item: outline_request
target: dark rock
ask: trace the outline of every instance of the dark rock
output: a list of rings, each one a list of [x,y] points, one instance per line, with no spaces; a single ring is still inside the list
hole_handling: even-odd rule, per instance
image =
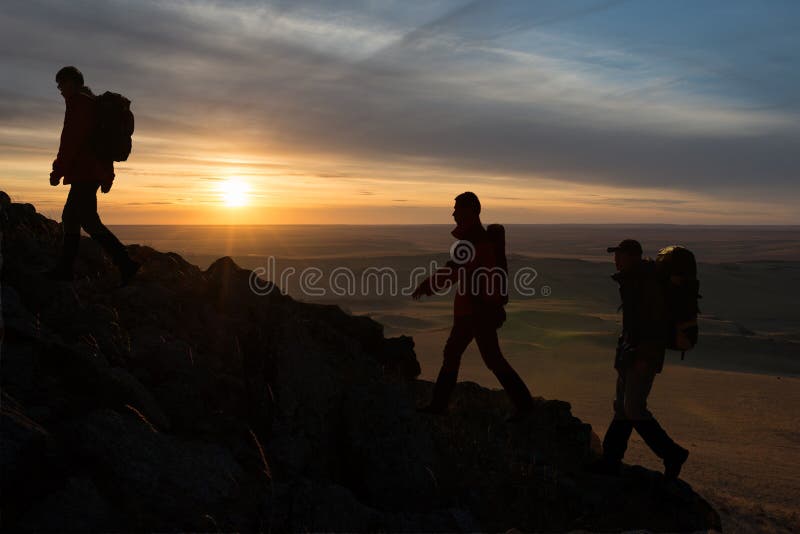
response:
[[[2,482],[3,494],[5,495],[16,490],[16,484],[21,482],[29,472],[36,471],[44,458],[48,433],[45,429],[24,415],[20,406],[14,406],[14,400],[3,394],[3,405],[0,409],[0,469],[3,473]]]
[[[339,532],[356,532],[386,530],[385,518],[382,513],[363,504],[347,488],[332,484],[316,483],[308,479],[301,478],[293,482],[275,485],[273,500],[277,507],[270,526],[276,531],[291,532],[318,532],[322,531]]]
[[[39,502],[26,512],[18,523],[19,530],[38,532],[95,532],[125,529],[125,523],[102,495],[90,479],[82,478],[68,478],[65,486]]]
[[[162,430],[169,430],[170,424],[168,419],[151,393],[132,375],[125,369],[114,367],[108,370],[108,379],[109,395],[114,397],[122,404],[139,413],[151,424],[156,428]]]
[[[14,399],[3,393],[0,411],[0,491],[3,522],[4,526],[16,519],[27,504],[49,490],[54,484],[52,467],[48,453],[50,434],[41,426],[23,414],[23,407]]]
[[[349,315],[336,306],[298,302],[258,280],[230,258],[222,258],[203,271],[176,255],[133,244],[127,250],[143,265],[132,285],[120,289],[114,267],[94,241],[82,239],[77,280],[71,284],[48,282],[39,273],[53,263],[60,245],[61,226],[0,193],[3,257],[2,300],[4,324],[0,379],[3,394],[0,442],[3,530],[305,531],[494,531],[637,530],[674,531],[720,529],[717,513],[684,482],[666,482],[660,473],[627,467],[619,479],[586,475],[579,468],[600,453],[599,439],[588,426],[572,416],[568,402],[537,399],[531,416],[517,424],[503,421],[511,406],[504,393],[466,382],[458,384],[448,417],[418,415],[413,407],[430,399],[431,383],[414,379],[421,373],[411,337],[385,338],[382,325],[369,318]]]
[[[420,366],[414,352],[414,342],[412,337],[403,335],[395,338],[389,338],[384,341],[384,346],[379,356],[379,360],[384,369],[387,373],[395,374],[406,379],[412,379],[418,377],[421,372]]]
[[[429,508],[439,503],[439,490],[436,479],[437,461],[433,442],[426,432],[403,386],[394,384],[382,384],[377,382],[372,384],[361,384],[353,386],[345,397],[342,407],[341,434],[338,438],[340,460],[344,469],[343,477],[365,502],[381,509],[392,511],[405,511]]]
[[[94,475],[122,486],[120,490],[131,501],[142,503],[149,514],[166,517],[195,519],[218,504],[237,498],[244,473],[227,448],[209,443],[183,440],[157,431],[144,417],[132,410],[129,416],[105,410],[92,413],[77,424],[69,443],[76,455],[93,463]],[[152,520],[150,526],[154,528],[158,523]]]

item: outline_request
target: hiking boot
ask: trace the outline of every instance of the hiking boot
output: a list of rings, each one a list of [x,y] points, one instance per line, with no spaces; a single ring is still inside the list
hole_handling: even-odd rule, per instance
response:
[[[609,476],[620,476],[622,462],[605,458],[600,458],[584,466],[584,471],[588,473]]]
[[[121,278],[121,287],[127,286],[135,276],[141,266],[141,264],[133,260],[129,260],[119,267],[120,274]]]
[[[612,462],[621,463],[627,448],[628,442],[633,429],[633,424],[630,420],[615,418],[610,423],[603,440],[602,444],[603,456],[607,461]]]
[[[689,455],[689,451],[679,446],[679,450],[672,456],[668,459],[663,460],[665,468],[664,477],[670,480],[674,480],[678,478],[683,464],[685,463]]]

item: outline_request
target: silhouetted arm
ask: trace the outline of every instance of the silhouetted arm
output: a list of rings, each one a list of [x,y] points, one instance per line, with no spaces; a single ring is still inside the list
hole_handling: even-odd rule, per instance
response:
[[[92,108],[93,102],[89,97],[79,94],[67,100],[64,122],[61,135],[59,149],[56,159],[53,163],[53,175],[59,179],[69,172],[79,151],[87,143],[92,130],[92,121],[93,117]]]
[[[436,291],[441,291],[446,289],[458,279],[458,267],[453,261],[448,261],[445,267],[438,269],[429,277],[422,281],[412,294],[413,300],[418,300],[422,295],[431,296]]]

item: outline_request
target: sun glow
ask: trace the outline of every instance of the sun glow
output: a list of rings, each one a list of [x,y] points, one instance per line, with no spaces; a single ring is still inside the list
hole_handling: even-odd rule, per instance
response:
[[[236,178],[230,178],[220,184],[220,191],[223,203],[229,207],[239,207],[247,205],[249,188],[248,184]]]

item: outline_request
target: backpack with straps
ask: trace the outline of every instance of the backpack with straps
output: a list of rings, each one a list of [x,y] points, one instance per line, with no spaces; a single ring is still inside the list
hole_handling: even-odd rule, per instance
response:
[[[678,245],[672,245],[659,250],[655,262],[665,289],[665,301],[670,328],[671,337],[668,341],[667,348],[681,351],[683,360],[686,351],[690,350],[697,344],[699,334],[697,318],[699,313],[698,299],[702,298],[699,292],[699,281],[697,277],[697,266],[694,254],[685,247]]]
[[[501,269],[502,283],[501,291],[503,297],[502,302],[504,306],[508,304],[509,300],[508,275],[508,266],[505,249],[506,242],[505,239],[505,229],[503,225],[499,224],[489,224],[486,229],[488,240],[492,243],[494,251],[497,267]]]
[[[132,136],[134,129],[134,116],[130,109],[130,100],[120,94],[107,91],[96,97],[97,115],[97,122],[94,139],[95,150],[99,159],[103,161],[126,161],[132,149]]]

